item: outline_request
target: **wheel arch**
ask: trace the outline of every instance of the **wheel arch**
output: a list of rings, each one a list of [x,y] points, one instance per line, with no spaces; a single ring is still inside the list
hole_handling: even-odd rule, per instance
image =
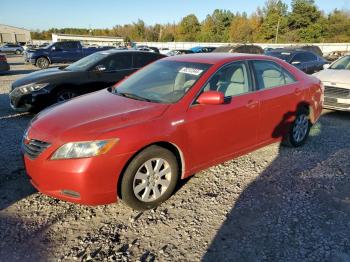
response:
[[[301,102],[297,107],[297,111],[305,110],[308,113],[310,122],[313,124],[316,122],[314,109],[310,103],[303,101],[305,102]]]
[[[143,147],[133,154],[128,160],[124,166],[118,178],[117,185],[117,194],[120,199],[121,195],[120,196],[121,189],[121,182],[124,175],[126,169],[130,163],[135,157],[138,154],[145,149],[149,147],[154,145],[167,149],[172,152],[175,156],[179,165],[179,170],[180,168],[181,175],[178,179],[183,179],[184,178],[185,170],[185,165],[184,156],[182,151],[176,144],[166,141],[157,141],[159,142],[154,142],[147,145]]]
[[[50,56],[42,55],[41,55],[39,56],[35,59],[35,64],[36,64],[38,59],[40,58],[44,58],[48,59],[50,65],[51,63],[52,65],[51,60],[49,57]]]

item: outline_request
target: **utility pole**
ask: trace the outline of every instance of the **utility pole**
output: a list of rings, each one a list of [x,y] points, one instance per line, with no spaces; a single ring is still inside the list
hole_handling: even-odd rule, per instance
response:
[[[276,35],[275,42],[277,45],[278,41],[279,28],[280,24],[280,15],[278,21],[278,22],[276,30]]]

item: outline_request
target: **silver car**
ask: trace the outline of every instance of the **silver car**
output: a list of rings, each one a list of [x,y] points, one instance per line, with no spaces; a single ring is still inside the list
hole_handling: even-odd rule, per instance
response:
[[[3,44],[5,45],[0,46],[0,52],[9,53],[11,53],[18,54],[18,55],[23,53],[24,50],[23,47],[17,44],[13,44],[9,43],[7,44]]]

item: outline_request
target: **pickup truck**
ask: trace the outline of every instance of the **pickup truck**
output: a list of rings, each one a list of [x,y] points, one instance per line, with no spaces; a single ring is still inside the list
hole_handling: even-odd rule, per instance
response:
[[[56,42],[42,48],[24,51],[24,56],[25,62],[30,63],[42,69],[49,68],[50,64],[63,63],[71,63],[76,61],[95,52],[101,51],[109,49],[108,47],[104,48],[97,48],[93,47],[87,48],[83,48],[79,41],[64,41],[60,42]]]

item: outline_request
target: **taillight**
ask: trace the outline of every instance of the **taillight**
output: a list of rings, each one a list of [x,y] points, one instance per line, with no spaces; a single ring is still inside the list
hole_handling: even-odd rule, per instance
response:
[[[0,62],[7,62],[6,56],[0,56]]]

